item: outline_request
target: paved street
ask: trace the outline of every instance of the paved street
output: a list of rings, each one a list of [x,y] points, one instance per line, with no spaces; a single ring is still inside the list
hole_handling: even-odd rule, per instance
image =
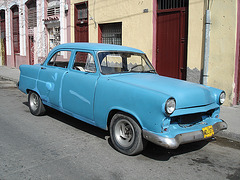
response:
[[[180,146],[177,150],[167,150],[150,143],[145,151],[140,155],[129,157],[121,154],[112,148],[108,133],[102,130],[82,122],[52,109],[48,109],[47,115],[39,117],[32,116],[29,111],[27,103],[27,96],[22,93],[16,88],[13,82],[0,79],[0,179],[5,180],[38,179],[71,179],[75,180],[82,179],[218,179],[240,179],[240,143],[218,137],[215,139]]]

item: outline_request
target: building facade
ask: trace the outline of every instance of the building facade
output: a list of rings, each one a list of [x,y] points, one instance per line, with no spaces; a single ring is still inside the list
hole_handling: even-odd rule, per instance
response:
[[[44,61],[49,51],[55,46],[61,43],[67,43],[67,31],[66,8],[67,8],[65,0],[19,0],[21,1],[13,0],[4,1],[1,1],[0,7],[1,19],[1,49],[2,51],[1,64],[6,65],[12,67],[18,67],[22,64],[36,64]]]
[[[12,67],[17,67],[21,64],[32,64],[41,63],[45,58],[50,50],[57,45],[68,42],[87,42],[116,44],[133,47],[143,50],[148,56],[159,74],[171,77],[203,84],[226,90],[227,98],[225,105],[232,105],[239,104],[240,92],[240,60],[239,56],[240,44],[240,4],[239,0],[226,1],[222,0],[136,0],[129,1],[125,0],[20,0],[0,0],[1,45],[0,64]]]

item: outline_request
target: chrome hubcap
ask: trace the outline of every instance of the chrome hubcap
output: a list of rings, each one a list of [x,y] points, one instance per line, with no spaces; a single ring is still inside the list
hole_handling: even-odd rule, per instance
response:
[[[37,110],[39,105],[39,97],[34,93],[32,93],[30,97],[30,106],[33,111]]]
[[[131,123],[129,123],[129,121],[123,119],[121,120],[116,123],[115,130],[115,137],[117,141],[120,145],[124,147],[128,147],[131,146],[135,138],[135,134],[134,129]]]

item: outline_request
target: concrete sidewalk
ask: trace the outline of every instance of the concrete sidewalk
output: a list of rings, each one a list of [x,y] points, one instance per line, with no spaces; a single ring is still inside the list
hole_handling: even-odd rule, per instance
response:
[[[1,77],[8,80],[14,81],[16,84],[19,80],[20,73],[19,69],[6,67],[7,66],[0,66],[0,77]]]
[[[218,133],[217,136],[225,137],[226,138],[236,141],[240,142],[240,105],[231,107],[222,106],[221,109],[220,118],[224,120],[225,120],[228,125],[228,129],[224,131]],[[1,77],[5,79],[13,81],[16,83],[18,82],[20,73],[19,69],[6,67],[7,66],[0,66],[0,77]]]

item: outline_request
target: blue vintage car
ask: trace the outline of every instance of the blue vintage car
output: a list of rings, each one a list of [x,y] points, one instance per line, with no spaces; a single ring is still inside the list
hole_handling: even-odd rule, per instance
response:
[[[140,153],[144,148],[148,140],[158,145],[171,149],[175,149],[181,144],[202,140],[212,137],[215,133],[227,128],[227,124],[223,120],[219,119],[220,105],[225,101],[225,92],[214,88],[158,75],[149,61],[145,53],[137,49],[122,46],[102,44],[82,43],[69,43],[57,46],[50,52],[44,63],[36,65],[20,65],[20,72],[19,89],[28,95],[29,107],[32,114],[37,116],[45,114],[45,106],[49,106],[60,111],[90,124],[109,131],[112,142],[115,148],[119,151],[128,155],[132,155]]]

